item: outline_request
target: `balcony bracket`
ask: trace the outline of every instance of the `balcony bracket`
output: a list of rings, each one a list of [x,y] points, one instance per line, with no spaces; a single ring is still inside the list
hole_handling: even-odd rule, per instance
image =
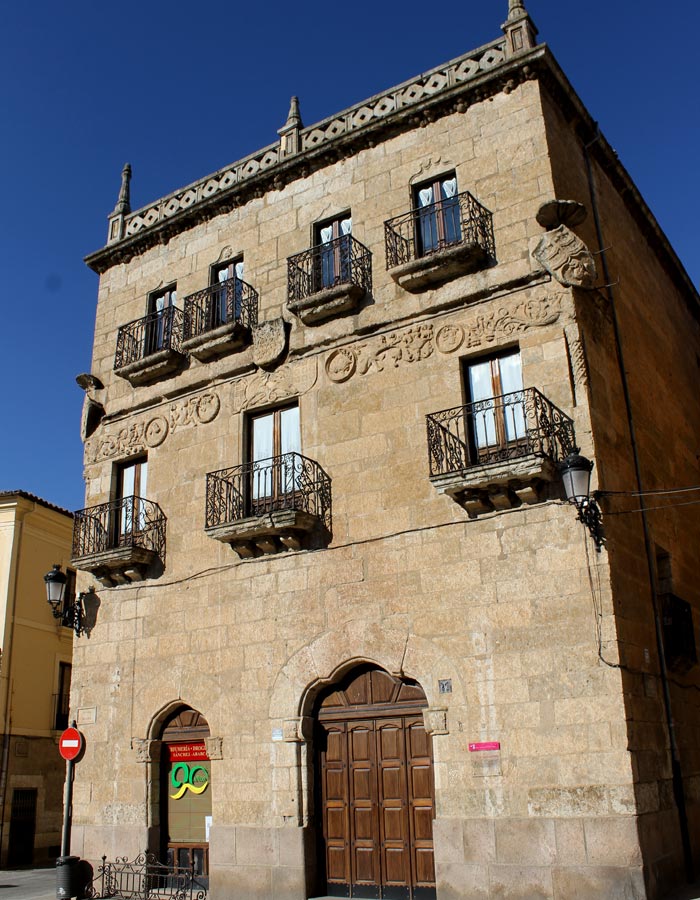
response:
[[[195,335],[183,341],[182,346],[183,350],[203,362],[229,354],[243,349],[250,343],[251,335],[250,329],[238,322],[234,321]]]
[[[140,547],[120,547],[80,557],[73,557],[72,564],[78,569],[90,572],[104,587],[110,587],[121,584],[127,584],[144,580],[149,569],[158,558],[158,554],[154,551]]]
[[[206,532],[209,536],[224,543],[228,543],[241,559],[253,558],[258,556],[276,554],[286,549],[299,550],[305,547],[310,536],[320,531],[322,524],[317,516],[299,510],[285,509],[270,512],[219,525],[207,527]]]
[[[410,292],[415,293],[477,271],[484,268],[488,261],[488,253],[480,244],[472,243],[449,247],[426,256],[413,259],[390,269],[390,275],[399,286]]]
[[[344,283],[323,289],[299,300],[289,301],[288,308],[306,325],[316,324],[330,318],[356,309],[366,292],[363,285],[350,283]]]
[[[165,348],[115,369],[115,373],[126,380],[133,386],[137,386],[152,383],[168,376],[183,367],[186,360],[185,354],[171,348]]]
[[[550,458],[530,454],[524,457],[477,466],[458,472],[431,477],[431,481],[440,493],[447,494],[466,510],[470,518],[476,518],[480,515],[533,504],[546,499],[548,483],[556,481],[558,475],[556,465]]]

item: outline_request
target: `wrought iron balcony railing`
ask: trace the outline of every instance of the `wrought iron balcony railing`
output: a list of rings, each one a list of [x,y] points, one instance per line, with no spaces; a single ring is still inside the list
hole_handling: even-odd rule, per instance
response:
[[[222,282],[210,286],[185,298],[183,314],[183,337],[185,341],[227,324],[237,323],[249,329],[258,323],[258,294],[250,284],[235,276]]]
[[[442,199],[432,204],[415,209],[385,222],[385,244],[387,270],[420,258],[431,256],[441,251],[461,245],[479,247],[488,258],[495,258],[495,245],[492,214],[467,191],[448,199]]]
[[[182,311],[175,306],[171,306],[119,327],[114,366],[117,370],[130,364],[144,359],[162,350],[172,350],[180,352],[182,333]]]
[[[288,258],[288,300],[290,304],[303,300],[325,290],[343,285],[360,287],[364,292],[370,292],[372,287],[371,252],[358,240],[348,233],[329,242],[311,248]]]
[[[231,468],[207,474],[206,499],[206,526],[210,528],[236,522],[247,518],[285,510],[296,510],[316,517],[329,531],[331,510],[331,480],[318,463],[294,451],[277,457],[251,462]]]
[[[548,458],[555,462],[564,459],[575,447],[573,421],[536,389],[530,388],[497,397],[427,415],[427,428],[430,476],[439,476],[462,471],[474,466],[511,460],[531,455]]]
[[[157,503],[136,496],[126,497],[77,511],[74,516],[72,555],[74,559],[89,557],[109,551],[138,548],[155,553],[163,561],[165,557],[166,518]]]

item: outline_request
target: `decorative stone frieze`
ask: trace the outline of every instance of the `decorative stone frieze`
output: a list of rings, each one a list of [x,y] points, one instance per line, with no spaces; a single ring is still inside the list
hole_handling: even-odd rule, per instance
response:
[[[504,307],[489,313],[479,313],[466,324],[449,324],[439,327],[429,324],[412,326],[401,331],[393,332],[367,342],[333,350],[326,356],[325,371],[329,380],[336,383],[345,382],[357,374],[362,375],[399,367],[428,359],[436,349],[443,354],[453,353],[462,347],[473,348],[492,343],[501,338],[525,332],[531,328],[544,326],[556,322],[561,312],[560,299],[554,296],[523,302],[510,310]]]
[[[317,378],[317,365],[315,359],[299,362],[281,367],[272,373],[258,372],[246,379],[239,395],[237,405],[241,408],[250,408],[280,402],[306,393],[315,385]]]
[[[129,457],[159,446],[165,441],[169,434],[180,428],[193,427],[212,422],[218,415],[221,405],[220,397],[214,390],[206,393],[184,399],[171,404],[163,413],[141,417],[122,426],[115,431],[108,427],[100,438],[86,443],[86,460],[91,463],[106,459]]]

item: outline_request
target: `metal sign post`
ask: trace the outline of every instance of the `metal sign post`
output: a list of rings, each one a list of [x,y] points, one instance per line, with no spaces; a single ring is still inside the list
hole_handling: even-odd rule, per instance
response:
[[[70,728],[64,731],[59,740],[59,752],[66,761],[66,777],[64,789],[64,801],[61,855],[56,861],[57,873],[57,881],[56,894],[57,900],[68,900],[77,894],[76,880],[74,875],[79,857],[70,856],[70,844],[72,813],[72,801],[74,770],[74,764],[77,757],[81,754],[84,745],[83,736],[77,729],[75,720]]]

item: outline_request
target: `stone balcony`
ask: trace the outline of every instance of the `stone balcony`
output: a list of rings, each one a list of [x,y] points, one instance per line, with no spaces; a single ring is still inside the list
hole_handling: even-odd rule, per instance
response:
[[[290,453],[280,456],[207,474],[206,534],[229,545],[242,559],[289,550],[298,550],[323,543],[331,535],[331,480],[317,463],[297,453]]]
[[[165,561],[165,540],[166,518],[157,503],[139,497],[130,496],[80,510],[74,516],[72,563],[76,568],[89,572],[106,587],[143,580],[148,575],[159,575]]]
[[[182,311],[175,306],[171,306],[119,327],[115,355],[114,370],[116,374],[125,379],[133,386],[148,384],[170,376],[184,366],[187,357],[181,350],[182,327]]]
[[[410,292],[418,292],[484,268],[495,258],[495,245],[491,213],[474,199],[470,193],[465,192],[429,205],[417,208],[385,222],[385,239],[387,270],[398,285]]]
[[[304,324],[313,325],[335,316],[347,313],[357,309],[361,301],[372,290],[371,252],[359,241],[351,235],[347,234],[288,258],[288,307]]]
[[[182,350],[203,362],[242,350],[251,342],[252,328],[258,323],[258,293],[246,282],[235,276],[189,296],[184,299]]]
[[[472,519],[482,514],[538,502],[548,497],[550,484],[559,480],[558,465],[575,447],[573,421],[534,388],[524,390],[428,415],[427,422],[430,480],[439,492],[450,496],[465,509]]]

